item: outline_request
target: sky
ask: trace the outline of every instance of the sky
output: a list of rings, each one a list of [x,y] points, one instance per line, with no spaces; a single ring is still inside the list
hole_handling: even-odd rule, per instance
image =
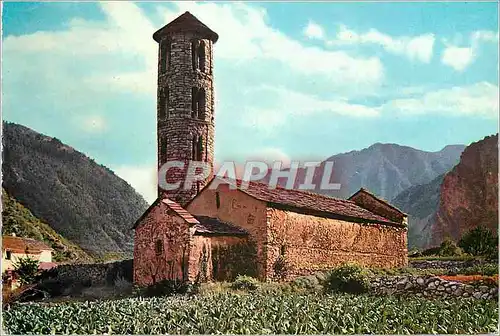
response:
[[[437,151],[450,144],[468,144],[498,132],[499,105],[498,94],[498,4],[494,2],[426,2],[388,3],[336,2],[283,3],[279,2],[101,2],[3,3],[2,20],[2,118],[57,138],[111,169],[127,181],[151,203],[156,196],[156,86],[158,45],[152,38],[153,33],[187,10],[219,34],[219,41],[214,45],[216,112],[215,158],[217,162],[228,161],[242,162],[250,158],[287,161],[321,160],[338,153],[364,149],[375,143],[394,143],[428,151]]]

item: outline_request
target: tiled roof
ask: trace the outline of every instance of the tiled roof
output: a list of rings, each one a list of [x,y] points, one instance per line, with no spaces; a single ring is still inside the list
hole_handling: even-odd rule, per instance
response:
[[[388,202],[388,201],[381,198],[372,193],[368,190],[364,188],[360,188],[360,190],[359,190],[348,198],[348,200],[350,200],[354,198],[357,195],[361,193],[363,193],[367,195],[381,203],[382,203],[386,205],[392,209],[396,211],[402,215],[408,215],[393,205]]]
[[[9,236],[2,236],[2,250],[7,250],[18,253],[27,253],[25,252],[36,254],[40,253],[45,250],[53,250],[44,243],[35,239],[19,237]]]
[[[218,39],[218,34],[213,31],[200,21],[193,15],[187,11],[172,21],[162,28],[157,31],[153,34],[153,39],[159,43],[162,36],[170,33],[191,32],[195,32],[206,35],[204,36],[211,40],[215,43]]]
[[[165,204],[188,223],[193,224],[199,224],[198,220],[191,215],[188,211],[183,208],[177,203],[167,198],[166,198],[161,201]]]
[[[366,221],[386,223],[396,225],[402,225],[401,223],[397,223],[379,215],[375,214],[370,211],[359,206],[352,201],[348,200],[340,199],[300,190],[287,189],[279,186],[271,190],[267,184],[256,182],[250,182],[248,188],[241,188],[241,180],[232,180],[232,184],[237,186],[239,190],[255,198],[266,202],[272,207],[276,205],[283,205],[295,208],[325,213],[338,215],[349,218],[365,220]]]
[[[247,235],[248,233],[247,231],[230,223],[222,221],[219,219],[206,216],[195,216],[199,223],[194,226],[196,230],[195,232],[201,235],[206,234],[211,234],[234,235]]]

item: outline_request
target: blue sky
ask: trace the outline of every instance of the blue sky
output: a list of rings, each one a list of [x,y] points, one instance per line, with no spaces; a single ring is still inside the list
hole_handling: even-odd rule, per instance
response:
[[[54,136],[114,170],[151,202],[155,194],[156,138],[155,114],[157,45],[151,37],[153,32],[188,10],[220,35],[215,47],[216,123],[216,161],[233,160],[243,162],[249,158],[292,160],[322,159],[337,153],[365,148],[377,142],[402,144],[434,152],[449,144],[468,144],[498,131],[498,8],[496,3],[334,3],[183,2],[15,3],[3,3],[2,113],[4,120],[20,123],[47,135]]]

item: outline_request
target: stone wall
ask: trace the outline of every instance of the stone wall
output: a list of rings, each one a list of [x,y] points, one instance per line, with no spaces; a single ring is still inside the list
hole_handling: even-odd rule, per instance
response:
[[[112,285],[116,279],[121,277],[128,281],[132,282],[133,278],[133,259],[106,263],[80,264],[70,264],[60,265],[55,268],[44,272],[44,278],[56,277],[61,279],[74,280],[71,282],[76,282],[87,283],[93,286],[106,285]]]
[[[192,159],[193,143],[194,137],[202,139],[202,161],[213,167],[215,124],[213,72],[213,42],[207,39],[202,39],[194,33],[185,32],[172,34],[160,42],[160,46],[164,43],[171,42],[170,55],[158,55],[158,100],[157,109],[158,169],[167,161],[182,161],[185,165],[185,169],[170,169],[167,173],[167,182],[172,183],[179,181],[183,182],[188,173],[187,166]],[[188,191],[183,188],[167,192],[169,198],[176,201],[183,206],[201,190],[209,180],[210,176],[198,185],[193,185]],[[205,69],[193,68],[192,44],[193,40],[203,41],[205,48]],[[192,118],[192,88],[204,89],[204,101],[201,118]],[[165,72],[161,72],[161,62],[164,57],[170,58]],[[167,112],[163,105],[167,103]]]
[[[135,229],[134,260],[134,283],[142,286],[151,284],[164,279],[184,279],[187,275],[187,269],[189,254],[191,232],[188,224],[163,203],[159,202],[142,220]],[[157,254],[158,250],[157,244],[161,245],[161,251]]]
[[[386,267],[407,267],[407,233],[405,228],[400,228],[373,224],[355,223],[340,220],[310,216],[289,211],[268,208],[267,222],[268,221],[266,274],[268,280],[274,280],[282,277],[274,271],[278,259],[284,259],[287,271],[284,279],[291,279],[295,277],[333,268],[344,262],[356,262],[364,266]]]
[[[238,274],[257,277],[255,248],[252,243],[249,243],[247,237],[219,236],[203,236],[197,235],[193,237],[193,242],[190,255],[189,274],[189,280],[193,282],[199,279],[201,281],[231,281],[235,279]]]
[[[474,285],[440,279],[439,277],[429,276],[386,276],[371,279],[371,286],[374,291],[381,294],[402,294],[400,295],[414,294],[420,297],[434,297],[438,298],[457,297],[480,299],[498,299],[498,285],[492,284],[488,284]]]
[[[485,261],[474,259],[472,260],[466,260],[462,261],[458,260],[413,260],[409,261],[409,267],[421,269],[441,269],[454,270],[458,270],[469,267],[486,263]]]

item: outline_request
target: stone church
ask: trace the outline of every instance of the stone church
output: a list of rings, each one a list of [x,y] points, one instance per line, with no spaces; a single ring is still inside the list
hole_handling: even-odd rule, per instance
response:
[[[238,180],[220,183],[213,175],[188,190],[163,191],[159,187],[157,199],[135,223],[134,270],[134,282],[139,285],[148,285],[164,279],[178,279],[189,281],[233,280],[239,273],[253,276],[263,281],[286,280],[320,270],[330,269],[345,261],[354,261],[367,266],[398,267],[407,265],[407,215],[363,188],[346,200],[334,198],[308,192],[282,188],[270,189],[263,183],[251,182],[247,188],[242,188]],[[168,161],[201,161],[213,166],[215,123],[213,71],[214,67],[213,48],[219,36],[187,11],[152,35],[159,46],[157,112],[158,168]],[[184,181],[187,173],[185,169],[170,169],[167,173],[167,182]],[[211,188],[211,183],[217,183],[217,187]]]

